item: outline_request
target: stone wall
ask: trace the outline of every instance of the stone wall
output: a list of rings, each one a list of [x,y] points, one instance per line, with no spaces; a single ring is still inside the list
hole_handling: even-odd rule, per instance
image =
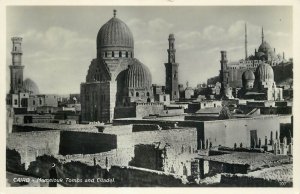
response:
[[[276,135],[279,137],[280,128],[279,121],[278,117],[274,116],[275,117],[269,117],[260,117],[252,118],[223,120],[210,122],[204,122],[204,142],[203,146],[207,146],[204,144],[212,144],[212,146],[216,146],[220,145],[229,147],[233,147],[235,142],[239,146],[241,142],[244,147],[250,147],[251,144],[250,133],[256,133],[257,138],[256,141],[256,145],[258,145],[259,138],[261,141],[261,146],[265,145],[265,136],[269,145],[271,138],[275,141]],[[257,132],[250,132],[255,131]]]
[[[153,115],[159,115],[163,113],[164,107],[162,103],[140,103],[136,105],[136,117],[138,118],[142,118],[146,116]]]
[[[111,150],[116,148],[117,144],[117,139],[116,135],[100,133],[81,132],[75,131],[61,131],[60,142],[59,150],[59,154],[65,155],[70,154],[90,154],[104,152]]]
[[[134,157],[129,163],[130,166],[133,166],[145,168],[149,169],[162,171],[163,169],[163,158],[160,156],[163,154],[163,150],[159,149],[152,144],[138,144],[140,145],[135,145],[134,152]]]
[[[115,107],[114,118],[131,118],[136,117],[136,107],[134,106],[123,107],[119,106],[120,107]]]
[[[136,132],[147,131],[152,131],[161,130],[161,127],[159,125],[151,124],[136,124],[132,126],[132,132]]]
[[[31,162],[28,169],[22,168],[22,164],[17,166],[21,166],[17,171],[17,173],[28,175],[36,177],[46,178],[50,178],[49,171],[54,162],[56,165],[55,169],[57,173],[57,179],[61,178],[64,180],[60,184],[64,186],[71,187],[92,187],[104,186],[117,187],[132,187],[143,186],[141,187],[150,186],[185,186],[186,180],[180,177],[173,174],[165,173],[160,171],[150,170],[142,168],[132,167],[111,166],[109,170],[102,168],[98,165],[91,165],[87,164],[77,161],[73,161],[63,162],[51,156],[44,155],[37,157],[36,161]],[[95,182],[86,182],[85,179],[92,179],[97,180],[97,178],[107,179],[114,180],[109,183],[93,181]],[[14,164],[12,163],[7,164],[7,169],[16,169],[15,166],[18,162]],[[79,180],[76,182],[67,182],[66,178]]]
[[[33,132],[11,133],[7,135],[6,147],[9,149],[13,150],[14,149],[20,153],[21,158],[21,162],[26,164],[27,166],[30,161],[34,161],[36,157],[42,155],[46,154],[51,155],[55,155],[59,153],[60,135],[61,134],[57,131],[47,131],[39,132],[41,131],[37,131]]]
[[[95,121],[106,122],[110,121],[111,114],[113,115],[113,111],[111,112],[111,107],[112,103],[115,103],[115,99],[111,103],[112,98],[111,83],[109,82],[94,82],[90,83],[82,83],[81,86],[81,90],[80,94],[81,102],[82,121]]]

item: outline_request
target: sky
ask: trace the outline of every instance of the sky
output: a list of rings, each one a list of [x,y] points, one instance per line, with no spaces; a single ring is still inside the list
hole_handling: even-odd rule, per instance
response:
[[[248,55],[254,54],[254,49],[259,47],[261,40],[261,28],[264,28],[265,39],[280,55],[284,50],[286,58],[293,57],[293,28],[292,7],[286,6],[146,6],[35,6],[8,6],[6,10],[6,45],[7,51],[6,55],[7,91],[9,91],[9,65],[11,65],[11,56],[10,52],[12,48],[11,37],[20,35],[23,39],[22,47],[23,51],[24,78],[30,78],[36,82],[41,93],[48,94],[59,94],[80,93],[80,83],[84,82],[90,63],[96,56],[96,38],[99,30],[113,15],[113,9],[117,9],[117,17],[126,23],[133,33],[134,41],[135,57],[151,69],[153,84],[165,85],[165,69],[164,65],[167,61],[168,35],[172,32],[175,36],[176,60],[179,64],[179,82],[185,85],[187,81],[193,88],[199,83],[206,82],[208,78],[218,75],[220,67],[220,50],[227,50],[228,61],[235,61],[245,57],[244,38],[244,27],[247,22],[248,40]]]

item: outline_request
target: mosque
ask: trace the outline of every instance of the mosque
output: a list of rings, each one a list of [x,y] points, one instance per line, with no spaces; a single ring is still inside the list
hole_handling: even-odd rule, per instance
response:
[[[131,31],[127,25],[116,16],[116,10],[114,10],[113,17],[100,28],[97,37],[97,58],[92,60],[88,70],[85,83],[81,83],[80,91],[81,97],[81,101],[82,121],[92,121],[111,122],[114,118],[129,117],[138,117],[147,116],[150,114],[160,114],[164,108],[164,104],[158,101],[154,101],[154,97],[152,85],[152,78],[151,73],[148,67],[134,57],[134,39]],[[175,56],[174,35],[169,35],[169,47],[168,51],[169,57],[169,61],[165,65],[167,75],[166,82],[166,92],[169,93],[172,100],[178,99],[179,95],[178,88],[178,65],[175,61]]]
[[[10,71],[10,88],[9,92],[6,97],[6,103],[8,107],[12,108],[17,112],[35,112],[39,108],[47,106],[50,107],[57,107],[58,96],[54,95],[47,94],[40,94],[39,89],[37,85],[34,81],[29,78],[24,79],[24,70],[25,66],[22,63],[22,57],[23,53],[22,48],[22,37],[11,37],[12,45],[12,49],[11,53],[12,57],[12,62],[10,66],[9,65]]]
[[[276,54],[275,49],[276,48],[272,49],[269,43],[264,40],[264,32],[262,27],[262,41],[257,51],[256,48],[254,55],[248,56],[247,51],[247,27],[245,24],[245,58],[237,62],[232,62],[228,63],[226,51],[221,51],[221,67],[220,74],[221,88],[224,98],[232,98],[236,97],[248,99],[263,100],[283,100],[282,88],[277,88],[274,79],[274,67],[287,62],[284,56],[284,52],[282,55]]]
[[[284,51],[282,54],[276,53],[276,49],[271,47],[270,45],[265,39],[263,28],[262,27],[261,36],[261,43],[258,48],[254,50],[254,55],[252,55],[248,56],[247,45],[248,44],[247,37],[247,26],[245,24],[245,56],[242,60],[236,61],[228,62],[226,66],[226,70],[228,74],[228,83],[231,88],[241,88],[242,86],[242,75],[246,70],[250,70],[255,73],[257,67],[261,64],[263,63],[267,63],[268,64],[272,67],[281,66],[279,65],[288,62],[286,61]]]

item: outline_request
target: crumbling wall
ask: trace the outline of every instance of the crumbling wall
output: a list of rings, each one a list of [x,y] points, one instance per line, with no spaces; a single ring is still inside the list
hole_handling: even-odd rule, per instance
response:
[[[20,153],[21,158],[21,162],[26,164],[26,167],[32,161],[34,161],[37,156],[40,156],[46,154],[51,155],[55,155],[59,153],[60,136],[60,132],[58,131],[34,131],[36,132],[31,132],[13,133],[7,134],[7,138],[6,147],[9,149],[14,149]]]
[[[118,148],[123,148],[136,145],[142,144],[146,144],[153,145],[153,142],[162,149],[166,148],[166,155],[163,159],[163,171],[187,176],[191,175],[191,161],[194,157],[194,154],[197,149],[197,128],[178,128],[176,129],[165,130],[157,131],[146,131],[134,133],[127,135],[118,136]],[[158,156],[154,159],[155,155],[151,155],[150,160],[158,160],[160,156]],[[150,155],[149,157],[142,157],[141,160],[149,160]],[[147,162],[145,161],[141,161],[138,163]]]
[[[10,149],[6,149],[6,170],[12,172],[21,172],[25,170],[25,166],[24,163],[21,162],[21,157],[20,153],[19,153],[15,150]]]
[[[150,170],[134,167],[123,167],[113,166],[110,170],[109,172],[112,177],[116,177],[116,182],[123,186],[134,187],[156,186],[167,187],[183,187],[186,180],[177,176],[171,174],[158,171]]]
[[[104,152],[117,148],[117,139],[116,135],[100,133],[87,132],[69,131],[61,131],[60,142],[59,150],[59,154],[65,155],[70,154],[90,154]]]
[[[141,144],[139,145],[135,145],[134,152],[134,157],[129,163],[130,166],[133,166],[145,168],[154,170],[158,170],[162,171],[163,169],[163,157],[162,159],[163,150],[162,150],[158,148],[154,145]]]

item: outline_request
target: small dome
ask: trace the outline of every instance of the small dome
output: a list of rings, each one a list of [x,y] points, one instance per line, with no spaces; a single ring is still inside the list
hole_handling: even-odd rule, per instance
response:
[[[255,76],[253,72],[250,70],[246,70],[242,75],[242,79],[243,81],[250,80],[255,80]]]
[[[134,46],[134,42],[132,33],[129,28],[124,22],[117,18],[116,19],[115,11],[113,19],[112,18],[100,28],[100,29],[97,36],[97,49],[105,48],[110,47],[132,48],[132,50]]]
[[[257,80],[262,82],[271,81],[273,82],[274,80],[274,74],[273,69],[269,64],[265,63],[262,63],[257,67],[256,72],[256,76],[255,76]]]
[[[125,86],[131,89],[150,89],[152,82],[152,77],[150,71],[147,66],[146,66],[136,59],[133,59],[130,63],[127,71],[125,75]]]
[[[31,94],[39,94],[39,90],[37,84],[33,81],[30,79],[28,78],[24,80],[23,85],[25,92],[27,92]]]

